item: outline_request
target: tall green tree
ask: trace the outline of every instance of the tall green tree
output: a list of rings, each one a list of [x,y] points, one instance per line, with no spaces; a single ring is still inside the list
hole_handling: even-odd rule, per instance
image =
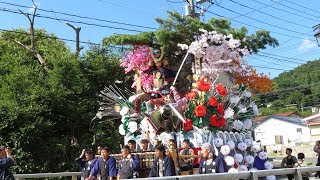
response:
[[[0,143],[13,143],[13,149],[17,159],[17,163],[16,172],[23,173],[56,172],[70,170],[75,170],[74,159],[78,154],[82,148],[90,147],[93,140],[93,132],[89,131],[90,120],[94,117],[98,107],[97,103],[99,91],[103,89],[104,85],[113,83],[116,78],[121,79],[123,75],[119,66],[118,58],[112,55],[112,51],[107,51],[102,48],[91,48],[81,59],[77,59],[64,42],[53,38],[46,38],[54,35],[48,34],[43,30],[36,30],[36,46],[40,54],[46,61],[48,69],[44,70],[42,66],[35,60],[32,54],[13,40],[28,44],[30,41],[29,37],[24,30],[13,30],[20,33],[5,32],[0,34],[0,117],[1,121],[0,132]],[[105,131],[114,134],[114,125],[111,121],[103,126]],[[115,144],[111,138],[107,145]],[[100,143],[107,143],[104,140]]]

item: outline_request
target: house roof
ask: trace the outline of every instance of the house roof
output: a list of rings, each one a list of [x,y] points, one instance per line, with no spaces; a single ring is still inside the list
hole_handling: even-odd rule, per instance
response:
[[[274,116],[289,117],[295,117],[297,118],[302,117],[299,113],[292,111],[290,112],[281,113],[273,115]],[[258,116],[255,118],[255,122],[259,122],[265,118],[269,116]]]
[[[320,124],[320,113],[314,115],[304,118],[305,119],[301,119],[308,125],[316,125]]]
[[[301,126],[306,126],[306,124],[302,120],[301,118],[291,117],[286,117],[273,115],[269,115],[271,116],[268,116],[264,118],[258,122],[257,122],[256,126],[257,126],[262,123],[265,122],[270,119],[274,119],[284,121],[286,122],[295,124]]]

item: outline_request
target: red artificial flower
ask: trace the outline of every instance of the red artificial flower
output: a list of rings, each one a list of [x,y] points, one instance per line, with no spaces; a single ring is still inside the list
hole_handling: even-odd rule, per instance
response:
[[[221,84],[218,84],[216,87],[216,91],[222,96],[226,96],[227,92],[226,88]]]
[[[198,117],[204,117],[206,114],[206,107],[202,105],[198,105],[200,106],[197,106],[194,110],[195,115]]]
[[[222,128],[226,123],[226,121],[223,117],[219,117],[216,115],[212,115],[210,118],[210,125],[214,127]]]
[[[183,111],[185,111],[187,107],[184,105],[181,107]]]
[[[213,96],[209,98],[211,99],[208,100],[209,105],[215,107],[219,106],[218,105],[218,103],[217,99]]]
[[[203,78],[199,80],[197,84],[199,90],[202,91],[207,91],[211,88],[211,84]]]
[[[223,116],[224,114],[224,109],[222,104],[220,104],[222,103],[218,104],[217,109],[218,113]]]
[[[186,121],[183,125],[183,129],[184,131],[188,131],[192,129],[192,121],[189,119],[184,120]]]
[[[197,91],[192,91],[188,93],[184,96],[188,99],[186,100],[190,100],[189,101],[193,99],[197,96],[197,93],[198,95]]]
[[[215,114],[211,116],[210,119],[210,125],[214,127],[217,127],[218,125],[218,119],[219,119]]]

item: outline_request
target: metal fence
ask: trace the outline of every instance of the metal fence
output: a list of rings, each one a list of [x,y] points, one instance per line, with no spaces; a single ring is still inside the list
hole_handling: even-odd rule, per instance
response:
[[[311,167],[295,168],[279,169],[265,170],[245,172],[231,173],[208,174],[200,175],[173,176],[168,177],[154,178],[142,178],[145,180],[195,180],[193,179],[202,180],[209,180],[213,179],[218,180],[232,180],[241,179],[258,180],[259,177],[262,177],[274,175],[283,175],[292,174],[295,176],[295,180],[302,180],[302,176],[301,173],[309,172],[311,173],[315,172],[320,171],[320,166],[316,167]],[[72,180],[76,180],[79,175],[80,177],[81,173],[79,172],[64,172],[62,173],[50,173],[28,174],[17,174],[16,173],[15,178],[20,180],[24,179],[33,178],[40,178],[61,177],[71,177]]]

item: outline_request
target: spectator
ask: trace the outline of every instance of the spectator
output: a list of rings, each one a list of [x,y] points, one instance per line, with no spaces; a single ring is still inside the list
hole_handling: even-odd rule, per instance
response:
[[[10,171],[9,168],[14,165],[16,164],[15,158],[12,155],[11,151],[9,147],[7,147],[0,145],[0,180],[14,180],[14,176],[13,175]]]
[[[89,177],[90,173],[90,171],[93,167],[96,161],[96,159],[94,159],[94,155],[92,150],[90,149],[83,149],[81,155],[74,161],[78,164],[79,164],[82,169],[82,173],[81,178],[83,180]]]
[[[226,163],[221,155],[216,156],[213,152],[211,145],[208,143],[204,143],[201,148],[201,153],[202,151],[203,158],[200,162],[199,170],[199,174],[218,173],[220,173],[227,172],[227,168]]]
[[[97,160],[90,172],[90,176],[85,180],[92,180],[97,178],[97,176],[99,176],[101,180],[113,180],[116,176],[116,161],[114,157],[108,156],[110,155],[110,151],[109,148],[102,148],[101,151],[101,157],[97,159]]]
[[[157,177],[172,176],[176,175],[175,169],[174,162],[171,157],[165,155],[165,147],[161,144],[155,147],[155,155],[156,157],[153,163],[153,165],[149,174],[149,177]]]
[[[150,150],[148,147],[149,145],[149,141],[147,139],[143,139],[139,142],[141,143],[141,148],[140,152],[146,152]]]
[[[194,158],[181,158],[179,161],[179,165],[182,171],[186,171],[190,170],[190,171],[192,170],[192,166]],[[183,142],[183,148],[180,152],[179,154],[182,155],[194,155],[194,151],[191,147],[190,149],[190,141],[188,139],[184,139]],[[191,174],[193,173],[192,171]]]
[[[314,152],[318,153],[317,154],[317,162],[316,166],[320,166],[320,141],[316,141],[314,148],[313,147]],[[316,174],[316,176],[320,177],[320,172],[319,170]]]
[[[304,161],[305,157],[304,153],[298,153],[298,162],[297,167],[307,167],[306,163]],[[302,178],[302,180],[309,180],[310,173],[308,172],[303,172],[302,174],[301,172]]]
[[[298,162],[296,157],[291,155],[292,153],[292,149],[290,148],[286,148],[286,152],[287,156],[283,158],[281,165],[281,167],[286,168],[293,168]],[[288,179],[288,180],[292,180],[294,177],[294,175],[293,174],[289,174],[287,175]]]
[[[137,147],[136,141],[131,139],[131,140],[128,141],[128,146],[130,147],[130,151],[133,152],[138,152]]]
[[[139,159],[137,156],[131,155],[130,151],[130,147],[127,145],[123,147],[121,151],[123,157],[122,158],[119,162],[118,178],[121,179],[127,179],[138,178],[139,176],[138,177],[139,162],[140,164]]]

